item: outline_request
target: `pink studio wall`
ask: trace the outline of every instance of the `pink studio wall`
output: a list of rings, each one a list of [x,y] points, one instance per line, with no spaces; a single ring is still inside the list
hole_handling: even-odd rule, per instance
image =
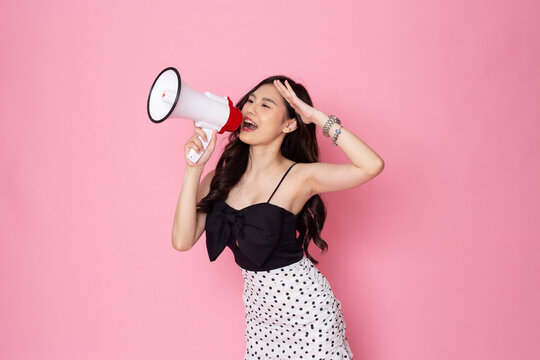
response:
[[[192,122],[176,119],[153,125],[146,115],[146,99],[153,79],[167,65],[179,68],[185,81],[195,89],[229,96],[236,101],[262,78],[282,72],[304,83],[321,111],[339,116],[345,125],[383,157],[387,166],[381,175],[357,189],[323,195],[329,214],[322,234],[330,250],[322,256],[316,247],[310,248],[343,307],[348,337],[356,359],[387,360],[539,359],[539,314],[539,163],[540,75],[539,4],[532,1],[280,1],[192,2],[70,1],[38,2],[4,0],[0,5],[1,60],[0,203],[0,359],[241,359],[244,353],[244,315],[241,274],[228,248],[214,264],[208,261],[204,235],[189,253],[172,249],[170,235],[175,206],[182,186],[184,168],[183,145],[194,129]],[[344,163],[349,159],[318,131],[322,162]],[[204,172],[214,168],[219,156],[217,149]],[[221,135],[217,147],[225,146],[226,137]]]

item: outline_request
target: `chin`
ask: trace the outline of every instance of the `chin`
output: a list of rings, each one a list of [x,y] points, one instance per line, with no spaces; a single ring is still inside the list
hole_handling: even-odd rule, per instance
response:
[[[245,135],[244,137],[245,132],[241,130],[238,137],[241,141],[247,144],[248,144],[250,143],[245,140]]]

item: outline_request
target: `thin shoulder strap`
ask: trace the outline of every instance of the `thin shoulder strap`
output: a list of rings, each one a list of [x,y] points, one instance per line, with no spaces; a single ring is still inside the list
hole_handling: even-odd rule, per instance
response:
[[[285,173],[279,183],[270,197],[267,202],[268,203],[271,199],[277,190],[284,179],[285,177],[293,166],[297,164],[297,162],[296,162],[292,164]]]

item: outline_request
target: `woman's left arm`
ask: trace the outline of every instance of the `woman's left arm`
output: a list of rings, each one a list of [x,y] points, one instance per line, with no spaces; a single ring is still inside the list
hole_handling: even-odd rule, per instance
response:
[[[311,183],[312,193],[317,194],[348,189],[358,186],[370,180],[378,175],[384,168],[384,162],[382,158],[358,137],[344,126],[336,123],[333,123],[328,132],[330,142],[335,130],[341,128],[341,132],[335,142],[345,153],[352,163],[345,164],[337,164],[317,162],[310,165],[309,177],[308,182]],[[328,120],[328,116],[317,110],[314,115],[313,122],[322,128]]]
[[[333,122],[328,132],[331,137],[327,138],[331,141],[336,129],[342,129],[335,143],[341,148],[352,163],[344,164],[322,163],[320,162],[307,164],[308,172],[306,181],[311,185],[313,194],[318,194],[349,189],[360,185],[368,181],[378,175],[384,168],[384,162],[382,158],[358,137],[344,126]],[[286,80],[284,84],[276,80],[275,85],[278,90],[294,109],[301,118],[296,120],[306,123],[313,123],[322,128],[328,120],[328,116],[321,111],[310,106],[298,98]]]

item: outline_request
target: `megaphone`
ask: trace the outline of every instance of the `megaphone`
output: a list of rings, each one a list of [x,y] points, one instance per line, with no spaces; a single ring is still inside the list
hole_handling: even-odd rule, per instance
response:
[[[221,97],[206,91],[204,95],[194,90],[181,80],[178,70],[172,66],[162,70],[153,83],[148,97],[147,110],[150,120],[155,123],[159,123],[170,117],[191,119],[195,121],[195,125],[202,128],[206,134],[208,140],[204,141],[200,135],[199,138],[203,144],[205,151],[210,141],[213,130],[218,130],[219,135],[226,131],[235,131],[242,123],[242,113],[238,108],[234,107],[229,97]],[[190,149],[187,158],[195,164],[204,152],[197,153],[194,149]]]

